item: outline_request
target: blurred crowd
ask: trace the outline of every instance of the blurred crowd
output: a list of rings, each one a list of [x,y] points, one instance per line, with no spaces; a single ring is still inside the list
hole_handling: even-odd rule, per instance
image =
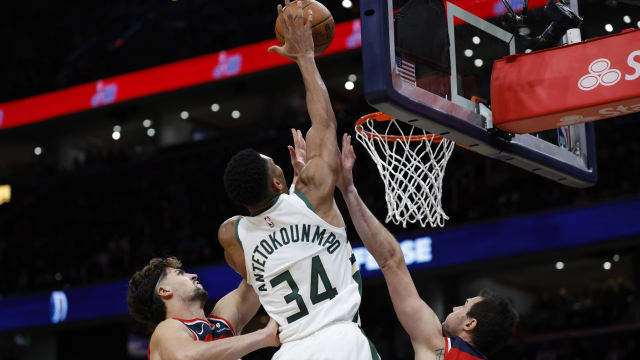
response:
[[[291,167],[286,146],[292,142],[285,123],[267,134],[258,130],[252,135],[220,134],[212,139],[141,154],[121,152],[89,156],[83,163],[77,162],[75,169],[62,171],[40,165],[22,166],[16,169],[0,165],[0,183],[13,184],[12,202],[0,206],[0,294],[25,293],[126,278],[152,256],[172,254],[179,256],[188,267],[223,262],[223,254],[217,242],[217,230],[222,221],[236,214],[246,214],[242,208],[230,202],[224,190],[222,176],[226,162],[236,151],[249,146],[273,157],[291,179]],[[584,189],[569,188],[519,169],[461,149],[455,150],[447,168],[443,188],[443,208],[451,218],[447,226],[568,207],[575,207],[639,195],[640,187],[637,176],[640,172],[640,146],[632,139],[636,125],[629,117],[598,123],[597,137],[599,177],[597,185]],[[355,144],[358,160],[355,170],[356,182],[365,201],[378,216],[386,214],[383,185],[369,156],[360,145]],[[342,126],[339,133],[351,131],[348,119],[356,118],[356,114],[341,109],[336,113]],[[420,230],[419,224],[406,227],[388,225],[394,233]],[[338,202],[346,215],[346,210],[337,194]]]

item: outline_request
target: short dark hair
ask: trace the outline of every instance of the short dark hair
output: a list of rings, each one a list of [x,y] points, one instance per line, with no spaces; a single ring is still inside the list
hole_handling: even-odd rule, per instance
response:
[[[166,275],[166,268],[180,268],[182,265],[181,261],[174,257],[163,258],[157,257],[152,259],[142,270],[136,272],[129,281],[129,285],[127,299],[127,304],[131,315],[137,320],[143,323],[154,327],[166,318],[166,306],[164,302],[155,291],[157,283]]]
[[[486,356],[490,355],[508,343],[517,325],[519,318],[518,314],[510,300],[502,296],[498,295],[487,289],[483,289],[479,294],[482,300],[474,304],[468,312],[467,317],[476,319],[477,323],[472,335],[472,344]]]
[[[257,205],[264,201],[268,192],[269,170],[266,160],[256,151],[252,149],[244,149],[231,158],[225,169],[224,178],[224,185],[227,193],[231,200],[245,206],[252,206]]]

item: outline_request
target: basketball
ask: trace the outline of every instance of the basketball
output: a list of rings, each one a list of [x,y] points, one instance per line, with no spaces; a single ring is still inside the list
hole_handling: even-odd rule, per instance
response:
[[[313,0],[302,0],[302,5],[304,14],[305,24],[307,19],[309,10],[312,10],[313,17],[312,30],[312,34],[315,50],[315,55],[322,53],[330,44],[334,36],[335,25],[334,20],[329,10],[324,5],[317,1]],[[282,28],[282,21],[284,21],[279,15],[276,21],[275,31],[276,37],[280,45],[284,45],[285,41]],[[297,6],[293,1],[290,6]]]

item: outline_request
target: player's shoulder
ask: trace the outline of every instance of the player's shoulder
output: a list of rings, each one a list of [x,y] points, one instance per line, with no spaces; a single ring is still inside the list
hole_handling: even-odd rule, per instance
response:
[[[236,243],[236,226],[239,220],[244,217],[240,215],[236,215],[224,221],[220,226],[218,231],[218,235],[219,241],[223,246],[229,242]]]
[[[242,219],[245,216],[240,215],[236,215],[234,216],[233,216],[224,221],[220,226],[221,230],[224,227],[235,226],[238,220]]]
[[[175,336],[182,333],[189,335],[189,332],[185,325],[179,320],[170,318],[171,319],[166,319],[159,323],[154,330],[151,337],[151,342],[154,342],[154,340],[161,341],[162,338],[169,336]]]

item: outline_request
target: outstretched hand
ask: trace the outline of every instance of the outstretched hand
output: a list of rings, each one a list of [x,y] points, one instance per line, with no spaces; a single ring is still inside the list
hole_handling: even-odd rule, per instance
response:
[[[263,332],[266,346],[272,347],[276,347],[280,346],[280,340],[278,334],[279,324],[271,317],[268,323],[262,330],[258,330]]]
[[[341,172],[336,181],[336,185],[340,190],[343,193],[354,187],[353,176],[352,170],[356,159],[356,156],[353,147],[351,143],[351,136],[347,134],[343,134],[342,147],[340,168]]]
[[[313,15],[311,10],[308,11],[306,23],[304,17],[305,17],[301,1],[290,2],[289,0],[285,0],[285,9],[278,3],[277,8],[282,26],[283,34],[286,43],[282,46],[270,46],[268,52],[276,52],[285,57],[295,61],[305,56],[314,56],[314,45],[311,28]]]
[[[293,136],[294,146],[289,145],[288,147],[290,154],[291,161],[294,171],[294,176],[298,176],[306,164],[306,143],[304,138],[300,130],[292,129],[291,130]]]

